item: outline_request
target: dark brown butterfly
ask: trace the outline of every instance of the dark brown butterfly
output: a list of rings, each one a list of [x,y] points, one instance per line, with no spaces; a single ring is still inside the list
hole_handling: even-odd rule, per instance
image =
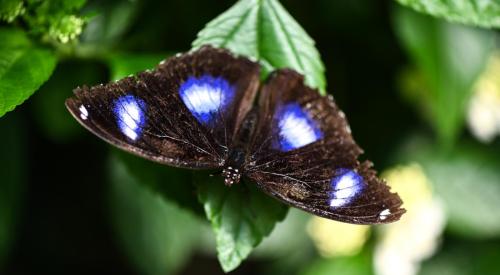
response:
[[[360,163],[357,158],[362,152],[353,139],[346,118],[331,97],[320,96],[317,91],[306,86],[302,75],[290,69],[276,70],[262,86],[259,79],[260,65],[244,57],[236,57],[226,50],[204,46],[198,50],[168,59],[154,69],[109,84],[75,89],[75,97],[66,100],[66,107],[80,123],[96,135],[115,146],[145,158],[170,166],[194,169],[221,169],[226,185],[238,184],[242,176],[250,179],[266,193],[290,205],[320,216],[344,222],[359,224],[376,224],[397,221],[406,210],[400,208],[402,202],[398,195],[390,192],[389,187],[379,179],[368,161]]]

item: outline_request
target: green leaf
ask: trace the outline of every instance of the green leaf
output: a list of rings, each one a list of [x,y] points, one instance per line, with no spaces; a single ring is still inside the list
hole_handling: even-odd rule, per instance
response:
[[[454,22],[485,27],[500,27],[500,2],[496,0],[415,0],[396,0],[401,4],[412,8],[417,11],[428,14]]]
[[[117,80],[132,74],[134,74],[147,69],[151,69],[155,67],[159,62],[168,57],[168,54],[147,54],[125,53],[117,53],[108,57],[107,61],[111,71],[111,80]]]
[[[265,76],[274,69],[287,67],[295,69],[305,75],[306,82],[311,86],[319,89],[324,95],[326,83],[324,75],[324,67],[313,41],[277,0],[240,0],[231,8],[207,24],[205,28],[199,32],[198,37],[193,43],[194,48],[206,44],[229,49],[236,53],[255,58],[262,63]]]
[[[0,29],[0,118],[7,112],[12,110],[18,105],[22,103],[34,93],[50,76],[55,68],[56,60],[55,56],[49,51],[45,49],[37,48],[31,45],[23,32],[12,29]]]
[[[399,38],[413,60],[421,74],[425,84],[414,98],[427,111],[426,115],[429,121],[433,126],[442,144],[447,145],[452,145],[464,124],[464,112],[471,94],[473,84],[480,73],[484,68],[487,59],[494,44],[494,32],[458,25],[452,24],[419,14],[404,8],[396,9],[394,24]]]
[[[131,173],[126,164],[115,156],[111,163],[111,211],[115,233],[128,256],[132,262],[142,274],[166,274],[174,272],[186,262],[197,240],[199,226],[198,222],[192,215],[166,200],[156,193],[149,190],[144,183],[143,179],[138,179],[135,174]],[[166,177],[163,184],[172,184]]]
[[[9,251],[10,246],[15,238],[17,218],[21,203],[24,183],[26,174],[23,168],[25,167],[25,155],[23,133],[23,124],[21,120],[13,116],[16,114],[11,114],[0,121],[0,186],[0,269]]]
[[[256,186],[250,183],[240,183],[227,188],[220,177],[211,177],[205,173],[196,173],[195,178],[200,202],[203,203],[206,215],[210,221],[215,235],[219,262],[226,273],[233,270],[249,255],[253,248],[259,244],[265,236],[269,235],[277,222],[283,219],[286,215],[287,211],[287,207],[256,189]]]

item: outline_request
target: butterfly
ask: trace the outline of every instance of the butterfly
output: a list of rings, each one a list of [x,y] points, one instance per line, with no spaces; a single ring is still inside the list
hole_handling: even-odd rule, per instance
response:
[[[108,84],[91,87],[79,87],[74,90],[75,96],[66,100],[66,106],[77,121],[97,136],[115,146],[144,158],[170,166],[192,169],[215,169],[220,171],[226,185],[238,184],[244,177],[254,183],[265,193],[289,205],[329,219],[356,224],[377,224],[397,221],[405,211],[401,207],[402,201],[396,193],[392,193],[384,181],[377,177],[370,161],[359,162],[358,157],[363,151],[354,141],[346,118],[331,96],[321,96],[318,91],[307,86],[302,75],[292,69],[280,69],[273,72],[263,84],[260,80],[260,64],[245,57],[235,55],[228,50],[215,48],[207,45],[193,51],[177,55],[161,62],[154,70],[145,71]]]

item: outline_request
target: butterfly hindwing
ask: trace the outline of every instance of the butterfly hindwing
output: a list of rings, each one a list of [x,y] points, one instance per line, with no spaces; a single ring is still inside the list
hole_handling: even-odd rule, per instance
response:
[[[256,182],[259,187],[267,193],[290,205],[321,216],[340,221],[359,224],[387,223],[396,220],[405,212],[400,207],[402,202],[397,194],[391,193],[388,186],[377,177],[369,162],[359,163],[357,157],[363,152],[355,143],[344,115],[331,98],[320,96],[317,91],[305,86],[301,75],[291,70],[279,70],[273,74],[262,89],[259,100],[259,119],[248,152],[245,169],[247,176]]]
[[[92,132],[108,142],[125,150],[155,161],[173,166],[191,168],[217,168],[223,166],[227,156],[227,149],[231,144],[239,122],[251,106],[255,94],[259,84],[259,65],[247,59],[235,57],[227,51],[208,47],[203,47],[195,52],[179,55],[163,62],[154,70],[141,73],[136,76],[125,78],[117,82],[91,87],[76,88],[74,97],[67,100],[66,105],[75,118]]]

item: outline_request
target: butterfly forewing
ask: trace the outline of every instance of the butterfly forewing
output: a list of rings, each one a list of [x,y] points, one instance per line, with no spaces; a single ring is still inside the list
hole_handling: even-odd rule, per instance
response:
[[[75,97],[68,99],[66,103],[69,110],[79,122],[101,138],[121,148],[146,158],[174,166],[190,168],[215,168],[222,167],[227,157],[228,150],[241,119],[245,115],[258,88],[259,65],[247,59],[234,57],[229,52],[208,47],[204,47],[194,52],[181,55],[169,59],[152,71],[139,74],[110,84],[75,89]]]
[[[361,224],[385,223],[399,219],[404,211],[400,207],[402,202],[397,195],[390,192],[388,186],[381,180],[376,177],[374,170],[370,169],[371,164],[367,162],[360,164],[356,158],[362,151],[353,140],[347,121],[342,113],[331,98],[320,96],[318,92],[304,85],[302,76],[292,70],[279,70],[272,75],[267,83],[262,89],[259,100],[259,120],[249,147],[245,170],[247,176],[255,181],[264,191],[288,204],[318,215],[340,221]]]

